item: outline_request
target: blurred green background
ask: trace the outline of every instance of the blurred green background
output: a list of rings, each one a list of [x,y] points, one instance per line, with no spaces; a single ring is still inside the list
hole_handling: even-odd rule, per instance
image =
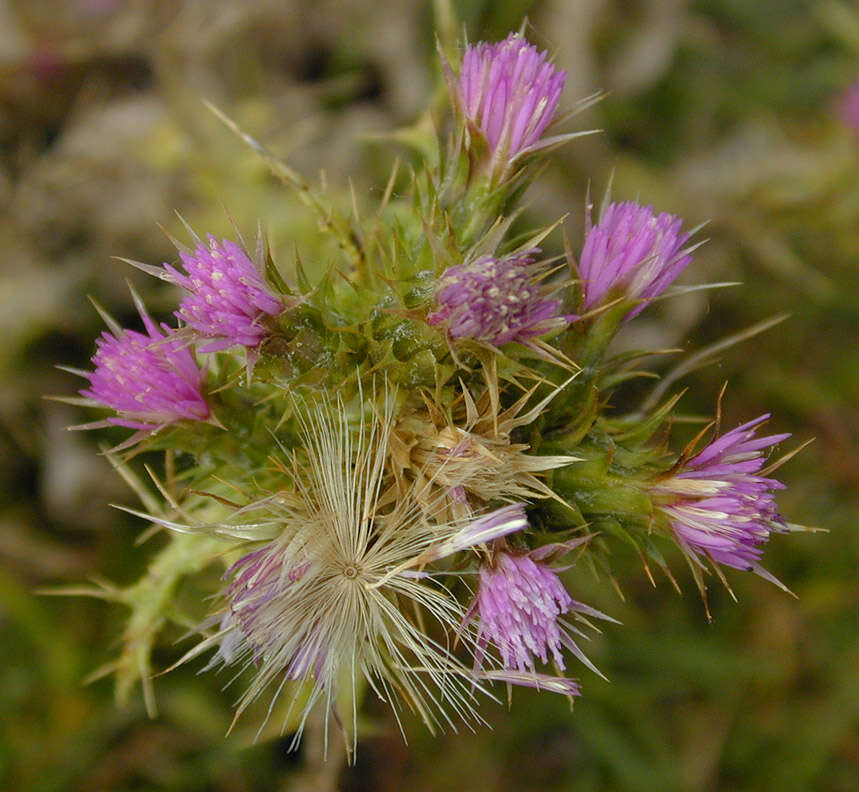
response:
[[[772,410],[772,428],[814,443],[779,472],[789,487],[779,500],[788,519],[830,531],[773,538],[764,565],[796,591],[796,601],[753,575],[728,574],[739,601],[713,586],[710,625],[680,558],[674,558],[682,598],[662,579],[655,588],[621,547],[615,560],[626,597],[622,602],[604,582],[576,577],[576,595],[624,621],[592,642],[590,653],[612,683],[581,670],[584,693],[571,714],[565,700],[517,689],[512,710],[488,704],[482,712],[495,728],[431,738],[417,721],[407,721],[408,747],[382,708],[371,704],[358,764],[338,777],[344,790],[817,790],[843,792],[859,789],[859,420],[859,134],[839,120],[837,98],[859,75],[858,0],[509,0],[460,0],[453,4],[471,40],[501,38],[528,16],[527,34],[569,71],[566,104],[600,89],[609,95],[573,125],[604,130],[567,146],[529,192],[529,219],[545,223],[564,213],[574,247],[580,243],[586,185],[599,195],[614,171],[614,197],[639,199],[709,226],[686,282],[741,280],[746,285],[661,303],[628,328],[626,343],[696,350],[773,315],[790,312],[788,320],[680,381],[687,413],[708,414],[726,380],[726,426]],[[0,788],[13,791],[334,789],[336,770],[309,776],[306,753],[288,754],[286,739],[249,745],[241,736],[224,738],[236,690],[221,691],[226,676],[197,675],[201,662],[154,680],[160,715],[147,719],[138,690],[124,707],[115,706],[109,678],[84,685],[85,677],[114,658],[125,615],[119,606],[94,599],[45,597],[38,590],[102,576],[126,585],[140,575],[159,538],[134,546],[144,526],[107,505],[133,502],[133,496],[97,450],[102,437],[64,430],[90,417],[42,396],[73,393],[81,384],[53,367],[56,362],[86,368],[101,321],[85,299],[92,294],[126,325],[134,321],[124,279],[133,280],[155,312],[169,313],[174,294],[110,257],[116,254],[156,264],[175,255],[159,224],[178,235],[177,209],[199,231],[231,234],[231,218],[250,237],[259,220],[278,250],[328,257],[306,213],[201,106],[202,96],[218,104],[313,180],[323,168],[330,188],[347,200],[350,177],[364,207],[377,200],[397,150],[383,134],[415,121],[435,82],[434,9],[429,0],[148,0],[0,0],[0,773]],[[155,655],[165,668],[189,645],[171,625]],[[182,590],[179,605],[192,624],[206,590]],[[620,397],[635,405],[647,392],[632,388]]]

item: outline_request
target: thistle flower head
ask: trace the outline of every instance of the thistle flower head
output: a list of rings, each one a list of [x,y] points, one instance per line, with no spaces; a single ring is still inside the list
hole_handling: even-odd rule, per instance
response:
[[[771,532],[786,531],[786,525],[779,514],[772,491],[785,488],[781,482],[758,474],[766,461],[762,451],[787,439],[790,435],[784,434],[756,437],[757,429],[770,415],[763,415],[730,431],[714,440],[669,478],[658,483],[651,490],[659,496],[660,508],[670,521],[674,535],[687,557],[692,561],[702,558],[733,568],[752,571],[780,585],[777,580],[759,566],[759,560]]]
[[[433,325],[445,323],[452,339],[468,338],[500,346],[513,341],[525,342],[529,339],[566,326],[567,319],[556,314],[561,301],[548,298],[544,287],[539,284],[540,269],[533,260],[539,249],[530,249],[502,258],[485,255],[465,264],[452,266],[443,273],[436,288],[437,309],[428,315],[427,321]]]
[[[629,298],[640,300],[650,300],[661,294],[692,260],[685,247],[690,235],[681,231],[683,220],[667,213],[656,214],[653,208],[633,202],[610,203],[602,213],[598,225],[591,225],[589,219],[579,267],[584,293],[584,308],[589,308],[598,303],[610,292],[621,291]],[[642,303],[629,312],[627,319],[634,317],[645,308]]]
[[[211,413],[201,391],[204,377],[185,341],[176,336],[165,323],[158,327],[141,305],[137,304],[147,333],[113,327],[112,332],[104,331],[96,341],[97,350],[92,359],[96,370],[84,374],[91,386],[80,391],[82,395],[117,412],[119,416],[107,419],[109,423],[140,430],[152,430],[164,425],[183,420],[205,421]]]
[[[200,240],[192,252],[179,251],[186,275],[168,264],[164,265],[165,278],[187,290],[189,294],[182,301],[176,315],[203,337],[215,340],[203,347],[201,351],[215,351],[237,345],[253,348],[259,345],[268,332],[262,322],[265,317],[279,314],[283,308],[282,302],[274,295],[257,268],[243,249],[236,243],[226,239],[219,241],[210,235],[206,244]]]
[[[459,81],[460,102],[466,116],[484,135],[495,160],[509,162],[534,148],[554,116],[566,79],[566,73],[555,68],[549,60],[547,54],[539,51],[519,34],[512,34],[504,41],[496,43],[482,42],[467,48],[463,58]]]
[[[574,602],[553,570],[543,565],[536,563],[527,555],[514,555],[502,552],[495,555],[493,564],[482,564],[479,574],[478,605],[481,634],[492,641],[498,647],[505,667],[520,670],[534,670],[534,656],[546,664],[550,655],[560,668],[565,668],[561,650],[561,635],[557,619],[569,610]]]
[[[473,716],[478,691],[470,670],[456,659],[442,635],[456,633],[463,619],[463,608],[422,569],[445,557],[528,526],[522,505],[508,506],[466,523],[439,525],[429,522],[408,498],[387,507],[380,505],[391,415],[374,422],[371,431],[352,428],[343,403],[338,403],[334,415],[325,414],[321,404],[301,419],[308,459],[287,472],[297,491],[278,493],[242,510],[241,521],[253,513],[251,522],[221,528],[246,538],[259,530],[267,539],[243,557],[227,572],[231,580],[226,593],[228,611],[220,631],[192,652],[218,645],[217,660],[256,665],[256,676],[239,708],[239,713],[265,688],[274,684],[279,695],[285,681],[309,682],[313,686],[307,699],[293,698],[290,708],[300,707],[298,735],[313,704],[323,700],[330,712],[343,688],[353,707],[343,727],[354,734],[356,680],[360,675],[397,712],[402,698],[423,717],[430,728],[454,723],[449,710],[465,718]]]
[[[536,659],[543,663],[552,661],[560,671],[566,669],[562,649],[567,648],[590,668],[596,670],[577,645],[572,635],[584,634],[564,616],[569,614],[585,622],[587,615],[608,619],[606,615],[572,599],[555,571],[543,561],[549,555],[566,552],[587,539],[579,539],[568,545],[554,545],[524,554],[498,550],[480,567],[478,590],[471,614],[476,612],[479,624],[479,646],[484,649],[490,642],[498,649],[504,667],[509,670],[534,672]]]

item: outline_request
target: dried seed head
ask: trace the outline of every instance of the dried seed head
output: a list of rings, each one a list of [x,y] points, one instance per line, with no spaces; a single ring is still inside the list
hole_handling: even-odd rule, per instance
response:
[[[474,718],[480,685],[449,648],[463,620],[464,608],[421,569],[429,563],[528,526],[522,505],[512,505],[472,521],[440,525],[427,519],[409,494],[386,508],[381,501],[392,415],[369,419],[369,431],[360,414],[351,416],[341,400],[299,406],[306,460],[286,469],[296,494],[274,495],[243,508],[232,525],[219,526],[220,531],[247,538],[258,529],[267,538],[228,570],[227,612],[217,633],[188,654],[195,655],[209,647],[219,647],[216,660],[255,666],[256,676],[239,707],[239,713],[264,690],[273,686],[278,697],[287,681],[313,683],[307,699],[293,698],[290,709],[298,708],[299,735],[310,709],[320,700],[331,713],[345,685],[352,712],[341,718],[349,745],[354,746],[354,724],[357,716],[356,679],[361,676],[397,712],[403,699],[432,729],[454,724],[453,717]],[[463,644],[474,647],[474,636],[464,634]]]

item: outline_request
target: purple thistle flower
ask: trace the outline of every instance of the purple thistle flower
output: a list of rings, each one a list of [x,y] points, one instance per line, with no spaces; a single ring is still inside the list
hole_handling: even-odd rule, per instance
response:
[[[766,461],[762,451],[787,439],[790,434],[780,434],[763,437],[755,437],[758,426],[770,417],[766,414],[740,426],[715,439],[698,454],[683,464],[679,472],[653,487],[653,493],[672,497],[659,507],[670,520],[675,537],[688,558],[697,560],[699,556],[729,567],[755,572],[780,586],[774,577],[760,567],[758,562],[771,532],[788,530],[779,513],[771,490],[784,489],[782,482],[757,475]]]
[[[459,81],[460,102],[466,117],[481,130],[487,141],[494,158],[509,162],[521,154],[533,150],[555,113],[566,79],[566,73],[558,70],[549,62],[547,54],[539,51],[518,34],[513,33],[500,43],[482,42],[467,48],[463,58]]]
[[[183,300],[176,315],[203,337],[217,339],[200,349],[204,352],[216,351],[238,344],[250,348],[256,348],[269,332],[261,321],[266,315],[275,316],[283,310],[283,303],[274,295],[255,265],[239,245],[229,240],[219,241],[209,234],[208,246],[200,240],[193,252],[179,251],[186,275],[164,263],[164,278],[191,292]]]
[[[684,247],[691,234],[681,232],[682,219],[668,213],[656,214],[653,208],[630,201],[610,204],[602,213],[598,224],[593,226],[588,214],[586,235],[579,266],[584,294],[584,305],[586,309],[601,301],[609,292],[623,290],[628,298],[640,300],[650,300],[661,294],[691,261],[690,250]],[[626,318],[632,318],[642,311],[646,305],[642,304],[632,309]]]
[[[494,565],[481,565],[479,575],[478,605],[481,635],[491,640],[499,649],[505,668],[534,671],[533,657],[538,656],[543,663],[547,663],[550,655],[562,670],[565,664],[561,653],[561,632],[557,619],[572,607],[573,602],[554,570],[535,562],[527,555],[518,556],[500,552],[494,559]]]
[[[451,338],[468,338],[500,346],[513,341],[525,342],[529,339],[566,326],[568,319],[556,314],[561,301],[547,298],[545,287],[539,285],[539,267],[534,265],[533,256],[541,252],[535,248],[502,258],[484,255],[469,263],[450,267],[441,275],[436,288],[437,309],[428,315],[427,320],[431,326],[446,322]]]
[[[551,659],[560,670],[565,669],[562,648],[566,648],[593,671],[602,676],[577,645],[572,635],[587,636],[562,616],[571,614],[578,620],[589,624],[585,616],[615,621],[603,613],[573,599],[566,590],[555,570],[542,561],[550,556],[562,554],[587,541],[588,536],[565,544],[548,545],[526,554],[516,554],[504,551],[496,551],[491,562],[482,564],[479,571],[478,593],[466,617],[470,620],[476,612],[479,624],[478,651],[475,656],[475,669],[482,663],[484,649],[491,641],[500,653],[503,667],[507,671],[535,673],[535,657],[545,664]],[[512,678],[507,681],[527,684]]]
[[[91,387],[80,391],[82,395],[118,412],[120,416],[107,419],[109,423],[145,431],[182,420],[206,421],[211,412],[201,392],[204,373],[198,366],[185,341],[175,337],[175,333],[165,323],[159,329],[140,304],[137,304],[147,333],[112,327],[112,332],[104,331],[96,341],[97,350],[92,359],[96,370],[84,373]]]

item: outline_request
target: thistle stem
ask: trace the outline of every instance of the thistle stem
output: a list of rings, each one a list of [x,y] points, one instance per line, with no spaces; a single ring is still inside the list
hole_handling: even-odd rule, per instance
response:
[[[334,725],[329,723],[324,708],[317,707],[309,714],[303,737],[305,760],[304,768],[298,776],[290,775],[282,789],[291,792],[336,792],[340,775],[347,756],[344,741]]]

